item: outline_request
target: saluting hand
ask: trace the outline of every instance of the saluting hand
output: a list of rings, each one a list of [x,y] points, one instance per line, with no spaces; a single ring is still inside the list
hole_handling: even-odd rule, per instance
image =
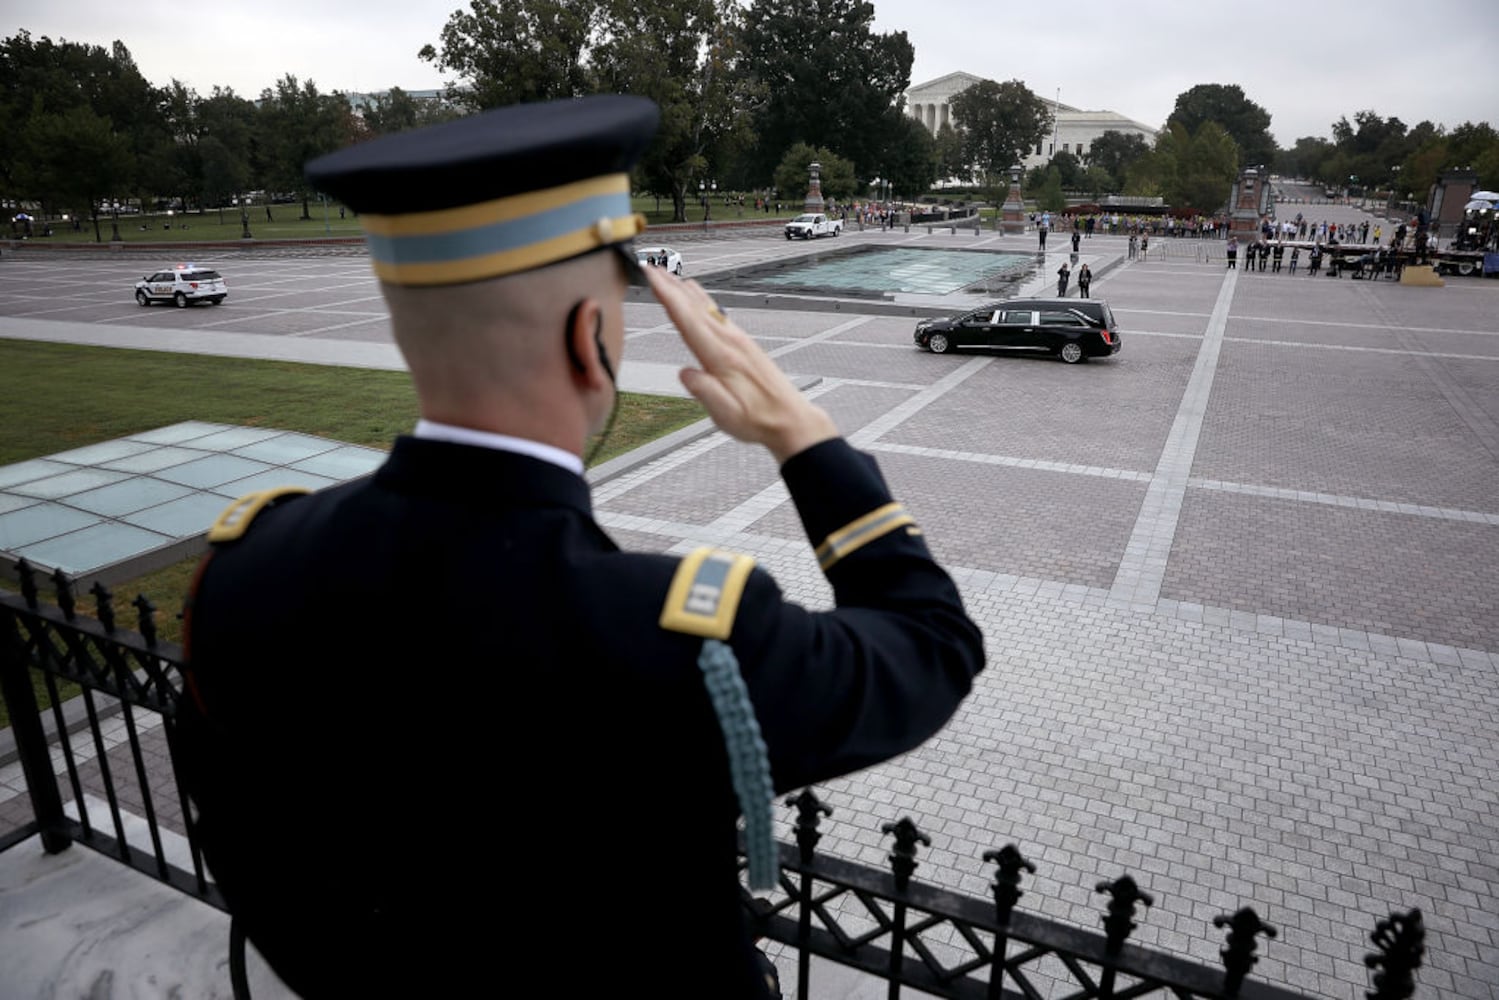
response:
[[[808,400],[749,335],[728,319],[696,281],[679,279],[658,270],[644,269],[652,289],[701,367],[681,369],[680,378],[685,388],[702,403],[717,426],[736,439],[764,445],[780,463],[811,446],[838,436],[837,427],[826,412]]]

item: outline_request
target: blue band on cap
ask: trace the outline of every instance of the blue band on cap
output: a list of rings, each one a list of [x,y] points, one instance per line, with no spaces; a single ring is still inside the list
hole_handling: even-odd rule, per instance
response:
[[[631,211],[628,195],[600,195],[531,216],[448,233],[424,235],[384,236],[368,232],[367,239],[371,255],[376,262],[394,264],[424,264],[453,262],[540,244],[558,237],[592,229],[600,219],[627,216]]]
[[[614,174],[456,208],[391,215],[368,214],[362,217],[375,272],[383,281],[404,285],[442,285],[500,276],[539,267],[631,239],[645,228],[644,218],[631,211],[628,174]]]

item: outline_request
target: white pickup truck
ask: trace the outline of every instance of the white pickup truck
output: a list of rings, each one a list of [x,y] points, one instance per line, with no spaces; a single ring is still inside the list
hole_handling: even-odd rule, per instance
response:
[[[799,216],[789,222],[784,229],[787,241],[794,238],[809,239],[826,235],[839,236],[843,225],[841,219],[832,218],[822,213],[808,213]]]

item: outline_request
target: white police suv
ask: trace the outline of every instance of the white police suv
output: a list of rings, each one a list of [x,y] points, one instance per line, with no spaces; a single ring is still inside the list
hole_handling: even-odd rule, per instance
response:
[[[185,262],[167,270],[159,271],[137,282],[135,286],[135,299],[143,308],[154,302],[170,301],[181,309],[200,300],[217,305],[227,297],[227,285],[218,271]]]

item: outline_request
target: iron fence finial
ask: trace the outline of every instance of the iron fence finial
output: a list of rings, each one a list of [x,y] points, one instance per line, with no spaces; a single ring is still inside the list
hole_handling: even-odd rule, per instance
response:
[[[1035,865],[1023,857],[1019,849],[1013,842],[996,851],[986,851],[981,858],[985,861],[997,863],[998,868],[992,888],[996,903],[998,923],[1008,924],[1011,912],[1024,893],[1020,888],[1022,869],[1034,875],[1037,870]]]
[[[919,830],[913,821],[908,817],[903,817],[896,822],[882,825],[882,833],[894,835],[896,841],[894,849],[888,857],[895,877],[897,889],[904,891],[907,887],[910,877],[918,866],[916,859],[916,845],[932,846],[930,838]]]
[[[1153,895],[1139,888],[1131,876],[1125,875],[1112,882],[1102,881],[1097,884],[1095,891],[1113,896],[1108,906],[1108,912],[1102,921],[1105,927],[1108,953],[1117,953],[1132,930],[1137,926],[1133,921],[1136,903],[1142,903],[1147,907],[1153,905]]]
[[[804,788],[801,792],[786,799],[785,804],[797,808],[795,828],[800,860],[803,866],[811,862],[816,845],[822,836],[818,829],[821,816],[832,816],[832,810],[819,799],[811,788]]]
[[[1230,998],[1237,996],[1241,985],[1258,958],[1254,953],[1256,948],[1256,935],[1262,933],[1273,939],[1278,935],[1275,928],[1263,922],[1251,907],[1243,907],[1232,915],[1221,915],[1213,919],[1214,926],[1219,928],[1228,927],[1226,946],[1219,952],[1225,966],[1224,995]]]
[[[55,569],[51,577],[56,590],[57,605],[63,611],[65,619],[70,622],[75,620],[75,601],[72,582],[65,572],[59,567]]]
[[[1388,919],[1378,921],[1370,939],[1380,951],[1365,955],[1365,965],[1371,969],[1380,969],[1373,977],[1374,991],[1366,993],[1368,1000],[1406,1000],[1415,994],[1414,972],[1421,966],[1424,953],[1424,926],[1420,908],[1415,908],[1404,914],[1392,913]]]
[[[35,570],[25,558],[19,560],[16,567],[22,594],[28,608],[34,611],[39,608],[38,592],[35,577]]]
[[[136,608],[138,615],[138,629],[148,647],[152,648],[156,646],[157,639],[154,619],[155,605],[143,594],[139,594],[131,604]]]
[[[106,634],[113,634],[115,630],[115,614],[112,604],[112,592],[100,581],[96,581],[90,591],[96,602],[96,615],[103,626]]]

